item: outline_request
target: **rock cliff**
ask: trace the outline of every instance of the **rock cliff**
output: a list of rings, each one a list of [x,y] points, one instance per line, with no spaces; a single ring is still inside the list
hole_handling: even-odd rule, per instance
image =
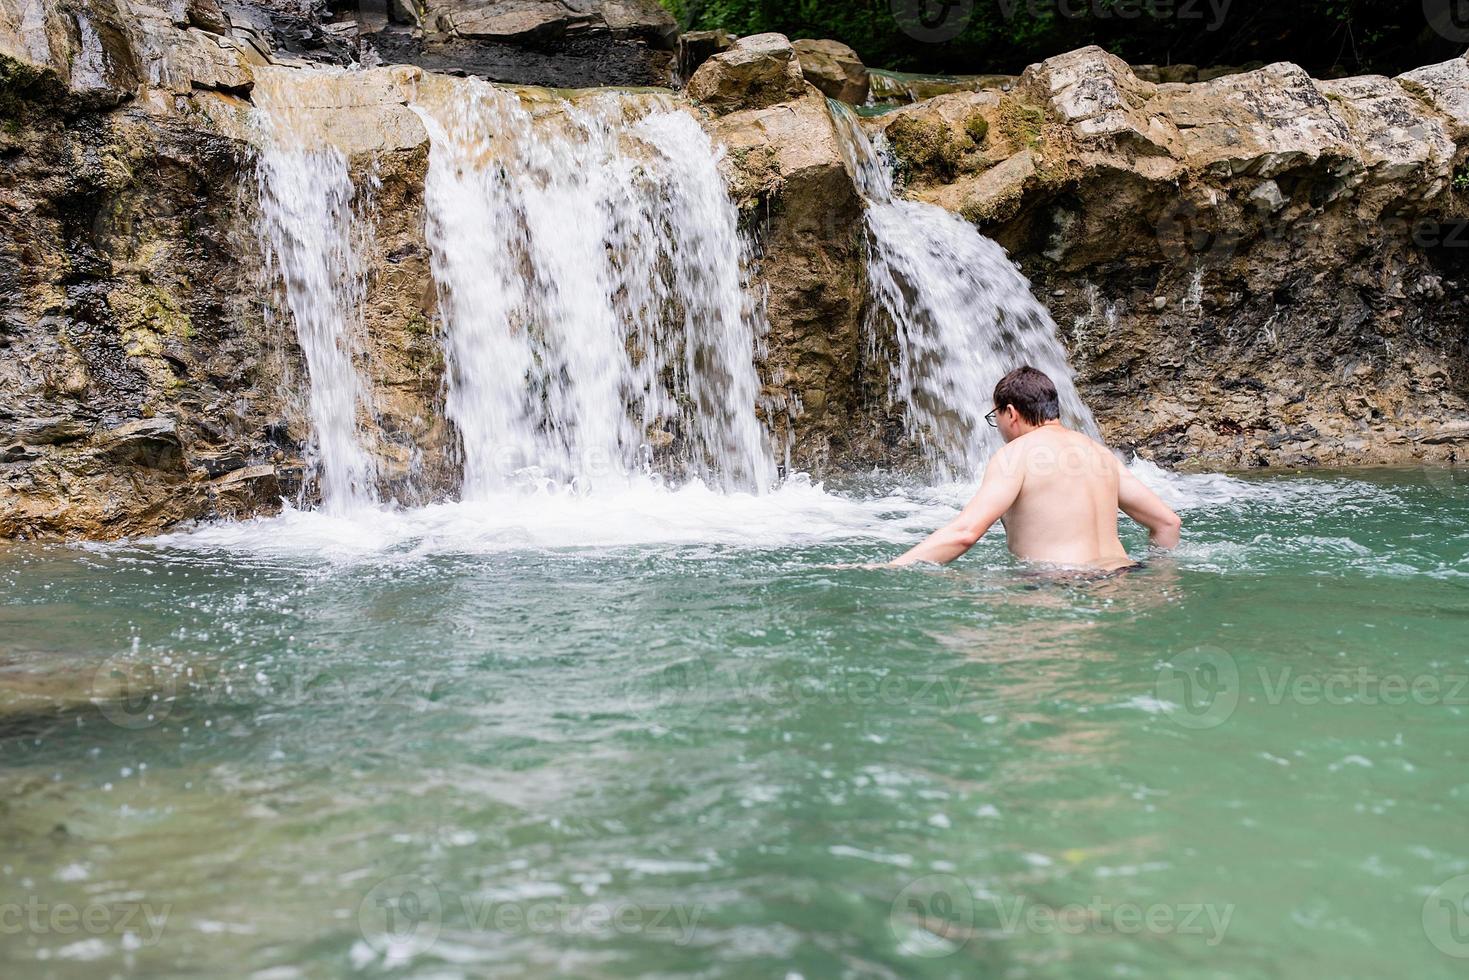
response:
[[[1460,59],[1402,75],[1316,81],[1291,64],[1277,64],[1196,84],[1156,84],[1140,80],[1124,62],[1091,47],[1028,68],[1012,93],[948,94],[877,120],[906,165],[910,193],[964,214],[1012,251],[1062,326],[1086,395],[1110,437],[1165,463],[1199,468],[1332,465],[1450,459],[1462,450],[1469,385],[1464,299],[1469,255],[1465,126],[1469,63]]]
[[[1318,81],[1285,64],[1190,84],[1150,82],[1096,48],[1039,63],[1005,86],[941,95],[868,120],[897,154],[904,193],[958,211],[1012,252],[1060,323],[1084,392],[1110,439],[1166,463],[1199,468],[1432,462],[1456,458],[1469,440],[1469,347],[1463,307],[1469,240],[1460,194],[1469,184],[1469,62],[1454,61],[1391,78]],[[0,372],[0,535],[108,537],[152,531],[183,519],[260,513],[301,492],[308,430],[300,400],[301,351],[259,271],[250,101],[262,79],[306,62],[362,58],[364,37],[402,33],[416,46],[398,60],[453,67],[455,43],[496,39],[534,56],[505,72],[527,82],[583,40],[636,45],[655,75],[670,68],[673,37],[645,5],[608,3],[395,4],[387,21],[344,29],[285,4],[87,2],[0,5]],[[905,461],[900,408],[886,397],[886,366],[869,358],[862,202],[844,162],[825,96],[801,71],[811,57],[775,35],[718,44],[678,98],[724,149],[727,177],[757,251],[756,270],[770,325],[763,371],[766,421],[795,467],[821,472]],[[452,493],[455,476],[422,211],[428,135],[407,104],[413,88],[449,83],[442,76],[405,66],[324,78],[318,106],[360,180],[375,182],[374,244],[367,261],[366,368],[374,393],[371,429],[387,495],[412,503]]]

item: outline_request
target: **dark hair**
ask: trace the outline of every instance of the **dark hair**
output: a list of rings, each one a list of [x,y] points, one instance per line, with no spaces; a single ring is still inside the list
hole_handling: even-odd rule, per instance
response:
[[[1003,408],[1007,405],[1013,406],[1025,421],[1033,425],[1039,425],[1046,421],[1059,418],[1059,398],[1055,385],[1046,374],[1026,364],[1010,372],[999,381],[994,390],[994,404],[996,408]]]

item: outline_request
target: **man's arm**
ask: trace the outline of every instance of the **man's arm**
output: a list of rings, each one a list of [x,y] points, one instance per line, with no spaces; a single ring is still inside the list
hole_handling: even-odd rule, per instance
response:
[[[1180,539],[1181,519],[1158,496],[1133,475],[1121,461],[1117,460],[1119,475],[1118,496],[1120,509],[1128,516],[1149,530],[1151,545],[1170,550],[1179,544]]]
[[[1023,468],[1016,457],[1002,449],[992,457],[986,468],[979,491],[953,520],[891,563],[900,567],[922,561],[946,564],[966,553],[1014,503],[1020,491],[1023,480]]]

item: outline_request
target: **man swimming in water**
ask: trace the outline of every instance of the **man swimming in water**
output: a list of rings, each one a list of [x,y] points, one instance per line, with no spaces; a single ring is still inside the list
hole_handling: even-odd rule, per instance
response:
[[[948,563],[966,553],[999,519],[1003,522],[1010,551],[1021,560],[1106,572],[1137,565],[1124,549],[1117,534],[1118,508],[1149,530],[1152,545],[1167,549],[1179,544],[1181,521],[1172,509],[1128,471],[1104,445],[1061,424],[1057,389],[1048,375],[1026,365],[1007,374],[995,387],[993,409],[985,419],[999,430],[1006,444],[988,461],[979,490],[957,517],[892,563],[899,566],[921,562]]]

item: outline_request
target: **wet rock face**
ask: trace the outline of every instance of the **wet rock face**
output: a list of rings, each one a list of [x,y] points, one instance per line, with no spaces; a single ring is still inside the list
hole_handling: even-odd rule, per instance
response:
[[[679,78],[685,80],[691,78],[695,71],[710,57],[729,49],[737,39],[735,35],[723,30],[685,32],[680,35],[678,43],[677,66]]]
[[[243,146],[175,120],[150,116],[141,106],[81,115],[59,85],[38,84],[9,94],[0,160],[0,183],[10,189],[0,207],[0,384],[6,394],[0,408],[0,536],[111,536],[147,532],[192,517],[254,513],[276,507],[299,447],[272,439],[268,425],[277,418],[278,371],[269,335],[250,306],[249,242],[238,236],[238,187],[250,177]]]
[[[887,369],[864,363],[862,333],[865,296],[862,203],[843,162],[837,134],[823,96],[807,86],[800,97],[776,105],[733,111],[710,121],[711,135],[726,148],[732,190],[746,218],[747,229],[758,242],[758,280],[767,288],[768,358],[763,367],[767,397],[776,407],[766,415],[777,445],[790,447],[801,469],[817,470],[881,456],[882,394]]]
[[[1009,249],[1056,316],[1086,396],[1110,440],[1168,464],[1214,468],[1445,460],[1469,450],[1469,308],[1469,207],[1462,196],[1469,153],[1469,62],[1457,60],[1389,78],[1314,81],[1289,64],[1188,84],[1148,82],[1099,49],[1083,49],[1034,66],[1011,85],[944,94],[873,119],[898,155],[903,192],[962,214]],[[23,35],[0,21],[0,536],[114,536],[155,531],[184,519],[264,513],[302,492],[308,427],[301,399],[303,368],[288,320],[264,318],[251,189],[255,179],[244,115],[269,87],[275,36],[294,14],[286,0],[246,8],[201,0],[123,10],[98,0],[75,10],[46,7],[45,30]],[[795,45],[762,35],[709,55],[690,80],[689,96],[724,154],[725,171],[757,250],[757,278],[770,325],[760,407],[780,449],[813,473],[905,461],[901,409],[887,400],[887,365],[868,358],[862,204],[844,164],[823,93],[809,83]],[[404,93],[445,79],[405,67],[359,73],[324,94],[316,110],[362,182],[375,182],[364,361],[374,407],[364,421],[390,497],[412,504],[443,497],[457,486],[423,216],[426,135]],[[584,4],[585,34],[566,26],[557,44],[595,35],[672,57],[630,28],[615,28],[608,4]]]
[[[1085,395],[1111,439],[1167,464],[1202,468],[1330,465],[1451,459],[1469,448],[1456,426],[1469,409],[1469,337],[1464,330],[1464,287],[1469,284],[1469,203],[1452,188],[1467,153],[1461,108],[1467,64],[1458,60],[1391,79],[1370,77],[1321,82],[1284,63],[1191,85],[1147,83],[1099,49],[1083,49],[1030,68],[1012,94],[986,101],[979,95],[938,98],[883,119],[891,135],[920,126],[959,142],[966,100],[989,123],[985,147],[957,158],[908,153],[909,192],[971,217],[1021,264],[1060,325]]]

